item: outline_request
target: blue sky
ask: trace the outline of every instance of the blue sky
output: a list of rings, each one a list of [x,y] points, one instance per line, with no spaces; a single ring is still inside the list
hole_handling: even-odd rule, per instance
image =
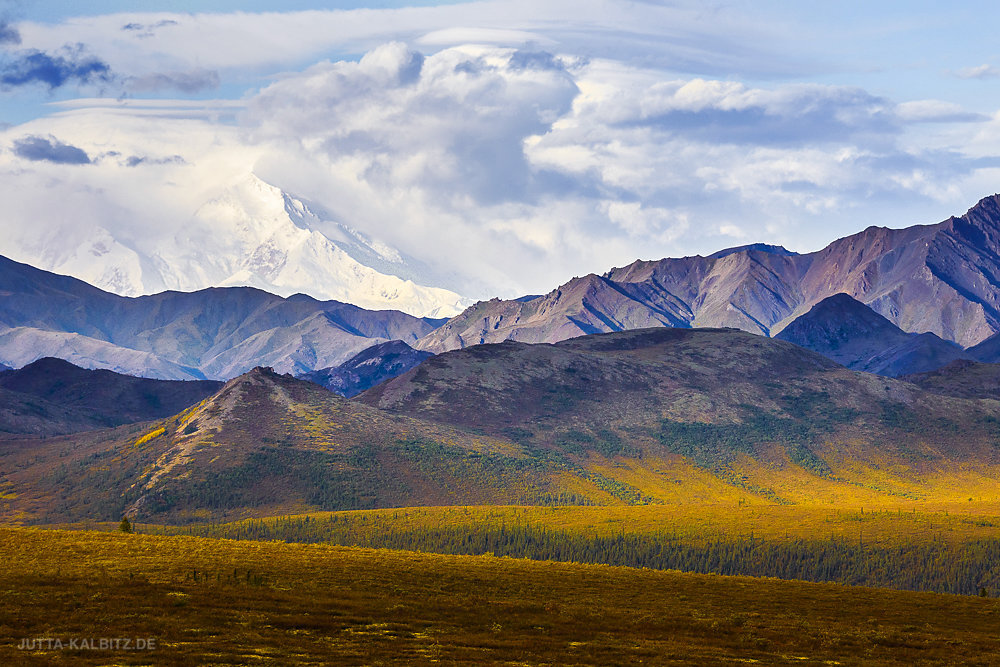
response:
[[[28,257],[40,241],[12,229],[25,223],[16,216],[63,215],[59,201],[86,196],[90,213],[113,238],[135,236],[136,204],[115,189],[143,192],[147,202],[177,198],[137,170],[117,172],[99,159],[62,165],[58,156],[149,155],[169,144],[177,153],[155,158],[178,179],[203,168],[199,183],[236,178],[201,159],[209,140],[234,174],[244,170],[320,205],[346,223],[462,280],[475,282],[474,296],[542,291],[569,277],[635,260],[708,252],[760,240],[806,252],[872,224],[891,226],[936,222],[1000,189],[1000,45],[994,35],[1000,9],[988,2],[635,2],[606,0],[326,3],[280,2],[1,2],[7,32],[0,31],[0,164],[8,187],[21,193],[0,224],[12,239],[0,252]],[[22,182],[28,172],[66,196],[36,194]]]

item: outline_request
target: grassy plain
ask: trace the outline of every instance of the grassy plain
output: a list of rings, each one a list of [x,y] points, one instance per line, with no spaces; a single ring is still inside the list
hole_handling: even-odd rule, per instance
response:
[[[1000,601],[975,597],[893,591],[788,581],[716,576],[478,556],[463,557],[313,545],[0,527],[0,664],[96,664],[100,665],[481,663],[496,664],[727,664],[758,661],[769,664],[997,664]],[[148,637],[156,638],[156,651],[18,650],[21,638]]]
[[[940,540],[956,544],[978,539],[1000,538],[1000,501],[940,501],[850,508],[844,507],[726,503],[700,505],[587,506],[446,506],[324,512],[234,522],[220,525],[234,528],[253,523],[274,524],[283,520],[309,518],[320,521],[332,518],[361,532],[387,527],[403,532],[434,528],[464,528],[472,532],[490,528],[528,526],[589,536],[668,534],[690,542],[701,543],[723,537],[753,536],[764,539],[818,539],[831,537],[882,545]],[[117,523],[93,523],[89,524],[64,524],[68,528],[112,529]],[[144,526],[143,530],[160,530],[156,525]]]

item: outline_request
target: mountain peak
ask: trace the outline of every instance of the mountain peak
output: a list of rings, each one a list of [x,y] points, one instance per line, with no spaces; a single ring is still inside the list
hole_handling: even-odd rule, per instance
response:
[[[880,315],[864,304],[845,293],[839,293],[828,297],[817,303],[806,313],[793,321],[779,333],[775,337],[815,350],[827,355],[861,338],[877,337],[887,343],[892,339],[903,339],[908,335],[887,319]]]
[[[974,225],[983,226],[987,225],[995,227],[1000,226],[1000,194],[995,194],[983,198],[978,203],[968,210],[963,219]]]
[[[794,256],[800,254],[789,250],[779,245],[774,245],[763,243],[754,243],[720,250],[707,256],[709,259],[719,259],[736,253],[752,251],[757,251],[784,256]]]
[[[938,367],[964,355],[960,347],[931,333],[914,334],[905,332],[864,304],[843,292],[826,298],[786,327],[776,337],[815,351],[854,370],[865,371],[894,377]]]

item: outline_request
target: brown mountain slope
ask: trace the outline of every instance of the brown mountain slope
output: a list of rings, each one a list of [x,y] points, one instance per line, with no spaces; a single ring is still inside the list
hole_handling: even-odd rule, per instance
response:
[[[165,420],[65,438],[0,442],[0,490],[14,490],[5,514],[31,521],[115,520],[125,513],[143,520],[182,520],[200,517],[235,517],[315,510],[450,504],[540,504],[558,500],[557,469],[531,457],[509,440],[483,436],[388,413],[348,401],[312,383],[264,369],[256,369],[229,382],[213,396],[174,417]],[[595,499],[607,496],[593,487]]]
[[[825,494],[840,497],[835,485],[844,483],[902,497],[927,497],[950,470],[977,460],[985,470],[996,464],[996,426],[1000,404],[960,400],[921,391],[911,384],[848,370],[815,353],[792,344],[729,329],[650,329],[580,337],[554,344],[531,345],[514,342],[477,346],[438,355],[412,371],[363,393],[357,400],[391,411],[509,436],[531,449],[574,458],[581,467],[610,475],[654,498],[671,499],[667,481],[688,481],[687,473],[673,467],[678,456],[730,484],[779,501],[805,502]],[[974,483],[997,490],[995,481],[985,477]],[[892,480],[881,471],[887,464],[899,474]]]
[[[527,342],[554,342],[582,334],[655,326],[728,326],[771,336],[826,297],[843,292],[866,304],[908,333],[930,332],[968,348],[1000,330],[1000,195],[985,198],[963,216],[935,224],[897,230],[873,227],[834,242],[816,253],[796,255],[779,248],[756,245],[707,257],[638,261],[600,276],[578,277],[538,299],[480,302],[417,342],[416,348],[439,352],[479,343],[512,340]]]
[[[969,360],[956,360],[942,367],[932,371],[902,376],[899,379],[915,384],[929,392],[962,398],[1000,400],[1000,363],[982,363]]]
[[[123,375],[107,370],[87,370],[57,358],[42,358],[23,367],[0,376],[0,387],[66,407],[81,410],[93,416],[95,424],[103,427],[164,417],[174,414],[204,399],[220,389],[224,383],[215,381],[180,381],[160,380]]]
[[[451,504],[846,503],[853,507],[904,503],[917,499],[1000,497],[1000,450],[997,446],[1000,401],[958,399],[925,392],[912,384],[844,369],[822,356],[789,343],[732,330],[655,328],[574,338],[554,345],[515,343],[476,346],[430,358],[416,368],[348,402],[311,383],[259,369],[235,379],[208,400],[170,419],[68,438],[0,443],[0,515],[30,521],[115,520],[125,511],[143,521],[234,518],[325,510]]]
[[[222,387],[222,382],[206,381],[166,381],[122,375],[106,370],[85,370],[60,359],[43,358],[16,370],[9,370],[0,374],[0,434],[31,435],[57,435],[104,428],[168,416],[202,400]]]

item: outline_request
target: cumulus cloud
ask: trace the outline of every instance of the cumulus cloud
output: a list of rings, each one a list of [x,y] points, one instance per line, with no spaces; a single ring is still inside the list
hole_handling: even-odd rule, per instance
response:
[[[934,100],[900,102],[857,87],[772,82],[765,85],[658,70],[531,45],[520,47],[467,45],[424,54],[395,41],[370,50],[357,61],[326,61],[282,77],[241,102],[99,100],[59,103],[60,113],[19,134],[54,135],[99,156],[118,151],[117,159],[96,159],[88,170],[50,169],[65,189],[88,187],[87,198],[114,197],[117,205],[92,216],[117,235],[144,238],[136,219],[178,239],[183,236],[176,223],[251,169],[261,178],[326,210],[331,217],[453,276],[444,285],[477,297],[541,292],[584,270],[599,272],[637,259],[712,252],[738,239],[808,250],[867,224],[933,222],[970,204],[997,163],[990,150],[1000,132],[960,106]],[[990,131],[993,137],[973,158],[970,135]],[[114,146],[105,137],[114,125]]]
[[[59,88],[69,83],[85,84],[110,82],[113,78],[110,66],[100,59],[87,53],[82,44],[67,46],[54,54],[32,49],[17,52],[0,62],[0,87],[7,89],[34,84],[40,84],[52,89]]]
[[[91,163],[91,159],[85,151],[75,146],[64,143],[53,137],[29,136],[14,142],[13,151],[19,157],[33,161],[42,161],[60,164],[82,165]]]
[[[569,109],[577,91],[571,75],[552,57],[531,56],[546,67],[525,67],[526,59],[513,50],[446,50],[425,59],[397,42],[370,51],[358,62],[323,63],[268,87],[250,103],[248,121],[253,124],[255,138],[298,142],[344,168],[360,171],[371,184],[394,189],[428,188],[487,205],[532,198],[536,184],[522,146],[524,138],[544,132]]]

